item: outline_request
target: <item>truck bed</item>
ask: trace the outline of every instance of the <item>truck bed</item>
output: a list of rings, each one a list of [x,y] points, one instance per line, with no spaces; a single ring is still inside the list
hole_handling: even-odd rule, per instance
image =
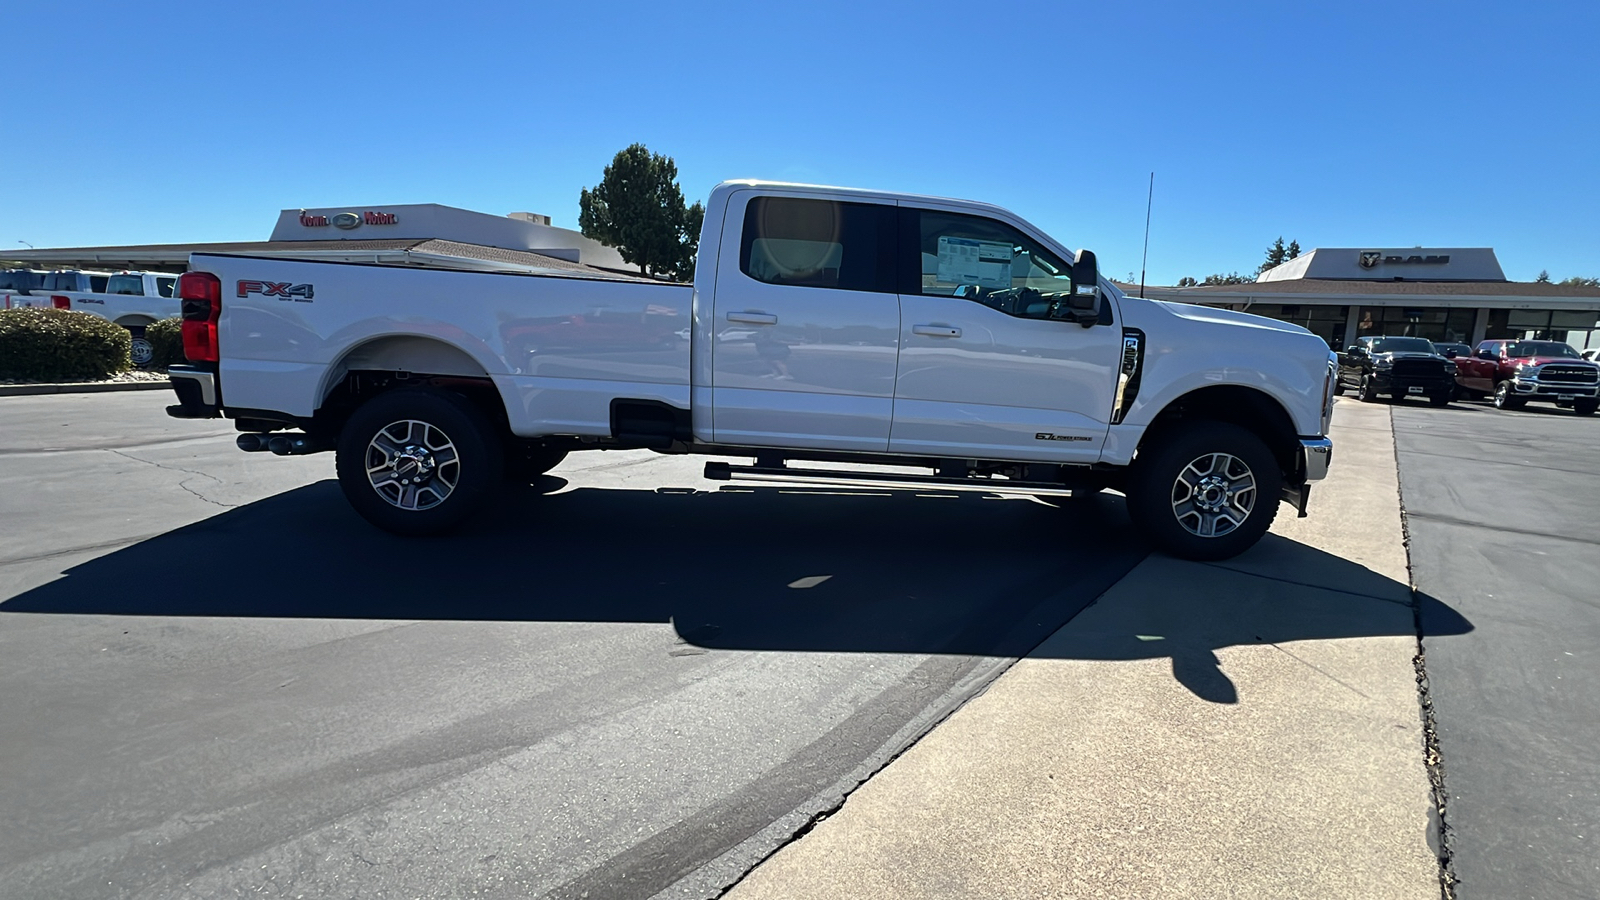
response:
[[[611,399],[621,396],[664,402],[684,409],[689,406],[691,286],[533,274],[492,273],[196,254],[190,268],[215,273],[222,282],[220,382],[229,408],[271,410],[309,418],[318,402],[351,371],[415,371],[424,363],[429,374],[490,378],[502,394],[513,434],[609,435]]]

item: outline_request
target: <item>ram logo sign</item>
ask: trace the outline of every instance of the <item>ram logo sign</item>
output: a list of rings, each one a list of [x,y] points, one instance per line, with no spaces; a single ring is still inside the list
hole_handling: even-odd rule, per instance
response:
[[[1365,269],[1374,268],[1380,264],[1389,265],[1440,265],[1449,263],[1451,257],[1447,254],[1410,254],[1406,255],[1394,254],[1387,254],[1382,251],[1359,251],[1359,265]]]
[[[235,294],[239,298],[246,298],[254,293],[267,297],[276,297],[284,301],[305,302],[312,302],[314,295],[313,284],[298,284],[251,280],[238,280]]]

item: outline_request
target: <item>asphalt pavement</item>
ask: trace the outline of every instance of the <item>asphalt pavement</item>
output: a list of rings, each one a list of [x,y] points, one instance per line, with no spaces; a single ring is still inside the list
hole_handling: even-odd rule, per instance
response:
[[[332,455],[285,459],[236,451],[227,423],[169,420],[160,393],[0,398],[0,772],[8,789],[0,794],[0,880],[8,897],[430,896],[583,897],[715,896],[1115,583],[1146,554],[1113,497],[1071,513],[1033,500],[925,492],[739,488],[702,481],[701,460],[626,453],[579,455],[458,535],[410,541],[373,530],[351,512],[332,480]]]
[[[923,491],[750,488],[700,479],[703,461],[635,452],[578,455],[455,536],[409,541],[371,530],[341,499],[328,454],[288,459],[236,451],[227,423],[168,420],[161,392],[0,398],[0,881],[5,897],[393,896],[714,897],[736,882],[735,896],[1436,896],[1441,848],[1465,898],[1600,896],[1596,690],[1600,686],[1593,511],[1600,473],[1595,421],[1552,410],[1338,403],[1334,478],[1314,492],[1311,519],[1281,518],[1260,546],[1232,562],[1200,566],[1146,555],[1114,494],[1065,510],[1035,500]],[[1429,791],[1412,662],[1420,620],[1447,802],[1443,840]]]
[[[1600,654],[1600,421],[1543,404],[1505,412],[1480,403],[1458,403],[1443,411],[1402,404],[1392,411],[1417,590],[1445,601],[1477,625],[1471,633],[1442,634],[1431,616],[1423,614],[1424,650],[1443,763],[1449,850],[1461,900],[1546,900],[1600,897]]]

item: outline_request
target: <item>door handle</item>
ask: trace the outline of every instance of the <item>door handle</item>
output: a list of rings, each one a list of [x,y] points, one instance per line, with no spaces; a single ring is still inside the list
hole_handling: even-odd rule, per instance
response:
[[[751,312],[731,312],[726,315],[727,322],[768,325],[777,323],[778,319],[776,315]]]
[[[938,337],[960,337],[962,333],[960,328],[941,325],[914,325],[912,329],[913,334]]]

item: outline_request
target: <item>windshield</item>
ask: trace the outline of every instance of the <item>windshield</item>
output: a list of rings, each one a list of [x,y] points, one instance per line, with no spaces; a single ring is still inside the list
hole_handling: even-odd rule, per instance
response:
[[[1431,342],[1425,339],[1410,337],[1394,337],[1392,338],[1382,338],[1376,342],[1373,349],[1375,353],[1409,352],[1434,353],[1436,352]]]
[[[1508,356],[1513,358],[1534,357],[1556,357],[1577,359],[1581,358],[1577,351],[1565,343],[1550,341],[1521,341],[1513,344],[1508,351]]]
[[[109,278],[105,293],[123,295],[143,295],[143,280],[141,276],[135,275],[117,275]]]

